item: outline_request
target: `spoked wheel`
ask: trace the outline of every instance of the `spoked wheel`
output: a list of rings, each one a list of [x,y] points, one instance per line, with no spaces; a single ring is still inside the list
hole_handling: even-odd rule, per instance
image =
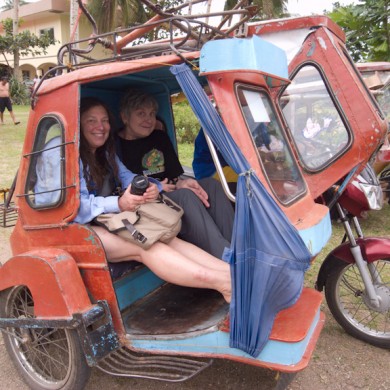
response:
[[[356,264],[343,263],[333,270],[332,274],[328,278],[325,287],[325,295],[329,308],[337,322],[352,336],[376,346],[386,348],[390,348],[390,260],[378,260],[371,264],[371,274],[375,275],[374,280],[374,284],[379,300],[379,307],[375,307],[370,301],[366,293],[364,284],[358,268]]]
[[[90,376],[90,369],[85,360],[77,332],[73,330],[54,328],[25,329],[21,328],[8,328],[3,334],[4,342],[9,355],[20,374],[31,389],[38,390],[80,390],[84,388]],[[34,317],[34,303],[30,291],[24,286],[18,286],[1,293],[1,316],[7,318]]]

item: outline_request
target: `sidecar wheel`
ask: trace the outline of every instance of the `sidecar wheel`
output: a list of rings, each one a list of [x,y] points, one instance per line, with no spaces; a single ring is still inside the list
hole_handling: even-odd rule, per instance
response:
[[[20,375],[30,388],[34,390],[80,390],[84,388],[89,378],[91,369],[86,363],[77,332],[73,330],[54,328],[34,329],[8,328],[3,334],[4,343],[8,353]],[[3,292],[0,297],[0,304],[1,316],[7,318],[34,317],[34,303],[29,289],[24,286],[18,286]]]
[[[372,307],[366,295],[365,288],[359,271],[356,264],[342,263],[332,271],[327,280],[325,286],[325,294],[327,303],[330,310],[335,319],[344,329],[347,333],[356,338],[378,347],[385,348],[390,348],[390,260],[378,260],[373,263],[381,281],[375,285],[381,298],[381,306],[377,308]]]
[[[286,390],[288,387],[293,381],[296,375],[296,373],[278,373],[277,378],[277,382],[273,390]]]

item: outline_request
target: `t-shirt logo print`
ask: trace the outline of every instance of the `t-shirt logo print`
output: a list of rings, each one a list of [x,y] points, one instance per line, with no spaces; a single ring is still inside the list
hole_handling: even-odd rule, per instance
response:
[[[156,149],[152,149],[152,150],[145,154],[142,159],[142,167],[144,168],[143,173],[145,175],[151,175],[165,171],[165,163],[164,156],[162,152]]]

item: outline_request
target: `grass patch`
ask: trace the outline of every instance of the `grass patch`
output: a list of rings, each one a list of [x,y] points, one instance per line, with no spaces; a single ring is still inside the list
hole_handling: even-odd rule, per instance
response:
[[[193,144],[185,143],[181,143],[183,144],[178,144],[178,153],[181,164],[188,167],[192,167],[193,156],[194,150],[194,146]]]
[[[19,165],[27,124],[28,117],[30,106],[18,106],[14,105],[13,109],[16,119],[21,122],[19,125],[14,125],[10,116],[7,110],[4,113],[4,124],[0,126],[0,173],[1,171],[0,180],[0,189],[7,188],[11,185]]]

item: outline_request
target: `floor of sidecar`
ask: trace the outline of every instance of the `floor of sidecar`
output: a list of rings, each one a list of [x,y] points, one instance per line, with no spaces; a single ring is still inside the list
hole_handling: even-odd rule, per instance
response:
[[[166,283],[147,296],[136,302],[125,310],[122,314],[123,321],[128,335],[134,338],[165,338],[163,339],[176,338],[181,336],[185,337],[189,334],[207,332],[216,330],[218,325],[224,318],[228,312],[229,306],[225,301],[220,293],[211,290],[183,287]]]
[[[229,306],[225,301],[222,295],[215,290],[184,287],[167,283],[158,278],[145,266],[135,261],[126,261],[118,263],[109,263],[110,272],[113,279],[119,304],[121,308],[122,318],[127,334],[132,338],[154,339],[159,338],[167,339],[171,338],[186,337],[190,334],[211,332],[217,329],[218,325],[223,321],[229,310]]]

